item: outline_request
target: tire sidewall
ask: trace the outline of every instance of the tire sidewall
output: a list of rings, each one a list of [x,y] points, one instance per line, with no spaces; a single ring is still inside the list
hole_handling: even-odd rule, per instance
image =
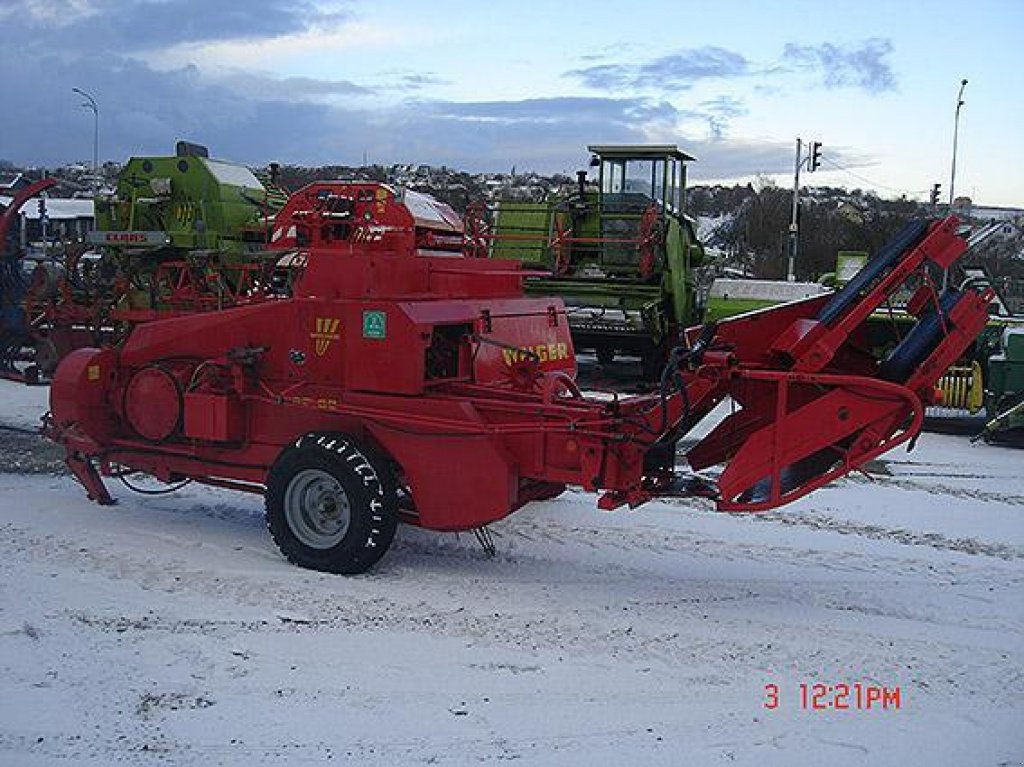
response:
[[[381,558],[391,544],[397,525],[395,484],[386,462],[348,436],[329,433],[313,433],[302,436],[283,451],[268,475],[266,497],[267,524],[275,541],[288,560],[305,568],[340,574],[353,574],[365,572]],[[348,496],[350,507],[349,527],[341,541],[328,549],[319,549],[306,545],[297,537],[289,524],[284,507],[284,499],[290,482],[300,471],[311,468],[325,471],[335,478]]]

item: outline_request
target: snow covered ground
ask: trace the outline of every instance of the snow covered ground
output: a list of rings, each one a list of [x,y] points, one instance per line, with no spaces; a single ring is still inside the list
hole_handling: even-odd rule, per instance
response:
[[[191,486],[172,496],[140,497],[114,485],[118,506],[97,507],[65,476],[0,474],[0,765],[109,764],[252,765],[274,764],[449,765],[514,762],[526,765],[1024,765],[1024,452],[967,443],[964,437],[923,435],[915,452],[890,454],[873,480],[853,477],[761,518],[717,514],[705,502],[653,503],[633,513],[601,514],[589,494],[577,492],[529,507],[493,527],[499,555],[489,560],[471,537],[401,529],[394,547],[372,574],[347,578],[302,571],[281,559],[263,526],[260,498]],[[31,427],[44,410],[47,391],[0,381],[0,425]],[[833,685],[818,702],[839,702],[834,685],[849,684],[848,708],[815,710],[801,701],[801,684]],[[888,704],[856,705],[854,686],[889,689]]]

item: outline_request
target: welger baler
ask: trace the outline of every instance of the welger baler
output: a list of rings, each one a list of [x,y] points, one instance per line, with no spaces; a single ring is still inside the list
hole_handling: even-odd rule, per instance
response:
[[[723,511],[759,511],[788,503],[916,435],[938,379],[984,325],[990,296],[983,292],[936,291],[925,266],[947,267],[965,249],[954,219],[913,222],[842,291],[694,329],[673,353],[655,394],[612,399],[587,397],[574,384],[575,362],[564,307],[558,298],[523,297],[524,272],[516,263],[463,256],[461,224],[450,210],[420,195],[405,196],[381,184],[332,182],[312,185],[294,196],[280,216],[275,241],[295,249],[286,260],[296,271],[292,294],[220,311],[149,322],[135,327],[121,348],[76,350],[62,362],[53,380],[47,434],[66,447],[68,464],[94,501],[112,503],[101,478],[142,471],[172,485],[185,479],[265,494],[269,530],[287,558],[302,566],[339,573],[364,572],[386,552],[399,521],[441,531],[474,530],[487,542],[485,527],[533,500],[553,498],[569,484],[600,492],[600,508],[635,507],[656,496],[712,496]],[[910,305],[920,322],[881,360],[868,353],[863,322],[912,274],[921,282]],[[677,467],[677,442],[728,396],[736,409],[684,454],[691,473],[723,465],[718,475],[684,475]]]

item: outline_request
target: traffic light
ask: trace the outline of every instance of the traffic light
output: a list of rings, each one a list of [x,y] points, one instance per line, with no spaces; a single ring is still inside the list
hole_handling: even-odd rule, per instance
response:
[[[810,150],[810,161],[809,170],[813,171],[819,168],[821,163],[821,142],[812,142]]]
[[[935,183],[931,189],[930,198],[930,203],[934,206],[938,204],[941,184]]]
[[[41,218],[46,215],[46,202],[45,198],[40,197],[37,202],[38,208],[38,212]]]

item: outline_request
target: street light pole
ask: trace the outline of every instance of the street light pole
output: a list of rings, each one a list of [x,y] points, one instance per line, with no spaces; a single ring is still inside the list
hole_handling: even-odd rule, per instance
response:
[[[787,281],[791,282],[795,281],[795,263],[798,255],[799,237],[798,219],[799,205],[799,177],[802,160],[802,142],[799,136],[796,140],[796,154],[794,172],[794,181],[791,222],[789,228]]]
[[[961,107],[965,104],[963,97],[964,90],[968,82],[966,78],[961,81],[957,99],[955,114],[952,154],[951,177],[949,192],[949,204],[950,210],[952,210],[955,198],[955,185],[956,165],[958,141],[958,126]]]
[[[81,89],[73,86],[72,91],[83,97],[86,101],[80,106],[91,110],[94,116],[93,166],[94,184],[98,185],[98,106],[93,96]]]

